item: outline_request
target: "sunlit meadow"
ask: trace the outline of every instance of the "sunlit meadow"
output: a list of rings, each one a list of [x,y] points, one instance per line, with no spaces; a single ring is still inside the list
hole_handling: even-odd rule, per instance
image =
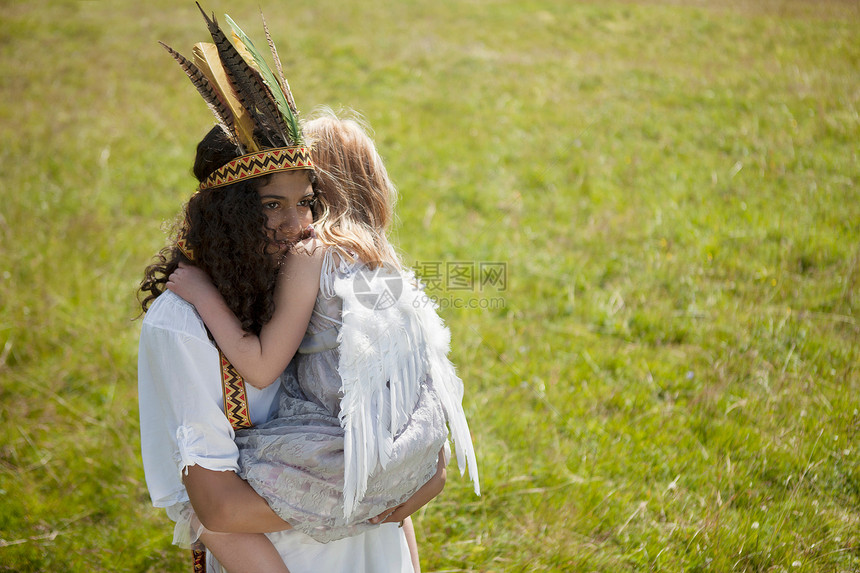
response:
[[[258,6],[263,5],[300,108],[354,109],[368,121],[401,195],[393,240],[427,283],[453,333],[452,357],[466,385],[465,403],[479,457],[483,494],[478,499],[453,467],[444,493],[415,516],[423,571],[653,571],[860,572],[860,41],[860,6],[856,0],[475,1],[272,2],[216,0],[203,7],[232,17],[259,39]],[[172,525],[149,502],[140,461],[136,385],[137,283],[194,184],[189,170],[195,144],[211,125],[211,117],[158,40],[187,53],[206,31],[194,2],[0,0],[0,571],[189,572],[188,553],[171,545]]]

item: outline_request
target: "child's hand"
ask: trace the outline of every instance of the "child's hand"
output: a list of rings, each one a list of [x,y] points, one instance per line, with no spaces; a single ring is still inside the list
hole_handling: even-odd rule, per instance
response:
[[[166,284],[167,288],[175,293],[187,301],[197,306],[201,300],[208,296],[220,296],[208,274],[196,266],[180,263],[177,269],[169,276]]]
[[[309,255],[322,244],[317,240],[315,231],[313,227],[309,225],[305,228],[297,241],[293,245],[291,249],[291,254],[302,254]]]

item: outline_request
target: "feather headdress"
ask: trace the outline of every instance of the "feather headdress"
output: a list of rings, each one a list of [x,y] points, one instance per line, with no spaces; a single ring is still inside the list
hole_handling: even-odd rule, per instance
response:
[[[242,180],[281,171],[313,169],[309,150],[305,145],[298,118],[299,114],[282,69],[278,54],[263,17],[263,25],[278,75],[275,74],[248,37],[229,16],[225,16],[233,31],[233,43],[220,27],[214,15],[210,18],[197,3],[214,43],[198,43],[193,48],[193,62],[170,47],[161,43],[180,65],[213,113],[218,124],[237,147],[237,157],[215,171],[199,185],[200,190],[216,188]]]

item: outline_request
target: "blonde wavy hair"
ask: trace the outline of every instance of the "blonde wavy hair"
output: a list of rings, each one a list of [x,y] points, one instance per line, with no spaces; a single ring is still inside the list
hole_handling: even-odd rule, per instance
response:
[[[353,254],[373,269],[384,262],[402,268],[399,257],[387,237],[387,231],[393,219],[397,193],[368,130],[357,119],[341,119],[328,109],[303,124],[303,132],[312,148],[312,156],[317,172],[317,202],[314,210],[315,218],[314,227],[317,237],[323,244],[337,246]]]

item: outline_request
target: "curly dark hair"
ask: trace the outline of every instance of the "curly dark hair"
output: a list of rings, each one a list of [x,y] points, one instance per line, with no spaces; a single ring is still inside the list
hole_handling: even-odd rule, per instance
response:
[[[266,250],[273,239],[273,232],[266,228],[266,219],[257,190],[270,179],[265,176],[239,182],[223,187],[194,194],[184,208],[185,224],[188,228],[187,242],[194,252],[194,264],[206,271],[232,311],[236,314],[245,330],[256,334],[271,317],[274,310],[273,293],[278,263]],[[189,262],[173,241],[156,255],[155,262],[146,268],[139,290],[139,300],[144,314],[152,302],[165,291],[167,279],[180,262]],[[227,138],[223,131],[217,125],[198,144],[193,173],[200,182],[218,168],[239,155],[237,148]]]

